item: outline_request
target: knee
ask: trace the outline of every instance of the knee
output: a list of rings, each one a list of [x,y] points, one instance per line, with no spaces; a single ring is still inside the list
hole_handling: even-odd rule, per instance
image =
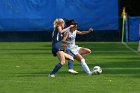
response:
[[[64,65],[65,63],[65,59],[61,59],[60,61],[61,65]]]
[[[82,57],[81,62],[85,62],[85,59],[83,58]]]
[[[60,62],[62,66],[63,65],[65,64],[65,61],[62,61]]]
[[[70,60],[74,60],[74,59],[71,55]]]
[[[92,52],[89,48],[87,52],[88,54],[92,53]]]

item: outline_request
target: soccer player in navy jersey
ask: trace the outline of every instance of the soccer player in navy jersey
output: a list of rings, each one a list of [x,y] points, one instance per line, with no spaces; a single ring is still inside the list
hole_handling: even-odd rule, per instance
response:
[[[49,77],[55,77],[56,72],[58,72],[58,71],[62,66],[63,65],[65,64],[65,59],[72,60],[73,61],[74,60],[73,57],[68,54],[64,52],[64,50],[63,46],[66,46],[64,45],[71,42],[66,42],[68,41],[64,42],[62,41],[64,33],[64,32],[73,27],[75,26],[73,25],[71,25],[66,28],[64,28],[65,23],[63,19],[61,18],[57,19],[56,19],[53,24],[54,24],[54,30],[52,34],[52,52],[54,56],[57,56],[60,62],[56,65],[49,75]]]

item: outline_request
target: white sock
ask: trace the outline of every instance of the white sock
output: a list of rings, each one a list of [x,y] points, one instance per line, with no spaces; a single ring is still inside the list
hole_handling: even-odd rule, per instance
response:
[[[88,66],[85,61],[85,59],[81,59],[81,64],[83,68],[86,72],[88,74],[92,73],[91,72]]]

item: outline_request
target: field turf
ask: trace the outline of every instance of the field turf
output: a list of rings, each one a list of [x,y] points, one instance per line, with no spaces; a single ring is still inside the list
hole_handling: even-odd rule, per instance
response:
[[[87,76],[83,69],[78,61],[74,61],[74,69],[78,71],[80,73],[77,75],[72,75],[67,72],[68,68],[67,63],[63,66],[59,72],[57,73],[55,78],[48,78],[49,73],[54,67],[58,62],[57,58],[52,56],[51,51],[51,42],[0,42],[0,93],[140,93],[140,56],[134,52],[127,48],[122,44],[119,42],[78,42],[77,44],[80,46],[90,48],[93,52],[86,59],[87,63],[91,69],[96,65],[98,65],[102,67],[103,71],[104,72],[100,75]],[[136,49],[137,47],[137,43],[131,43],[130,45],[134,47]]]

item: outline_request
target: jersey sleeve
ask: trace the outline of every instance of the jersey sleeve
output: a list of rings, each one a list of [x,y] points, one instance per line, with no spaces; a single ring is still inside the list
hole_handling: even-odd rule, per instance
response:
[[[69,29],[65,31],[64,34],[64,35],[68,32],[70,32],[70,29]]]

